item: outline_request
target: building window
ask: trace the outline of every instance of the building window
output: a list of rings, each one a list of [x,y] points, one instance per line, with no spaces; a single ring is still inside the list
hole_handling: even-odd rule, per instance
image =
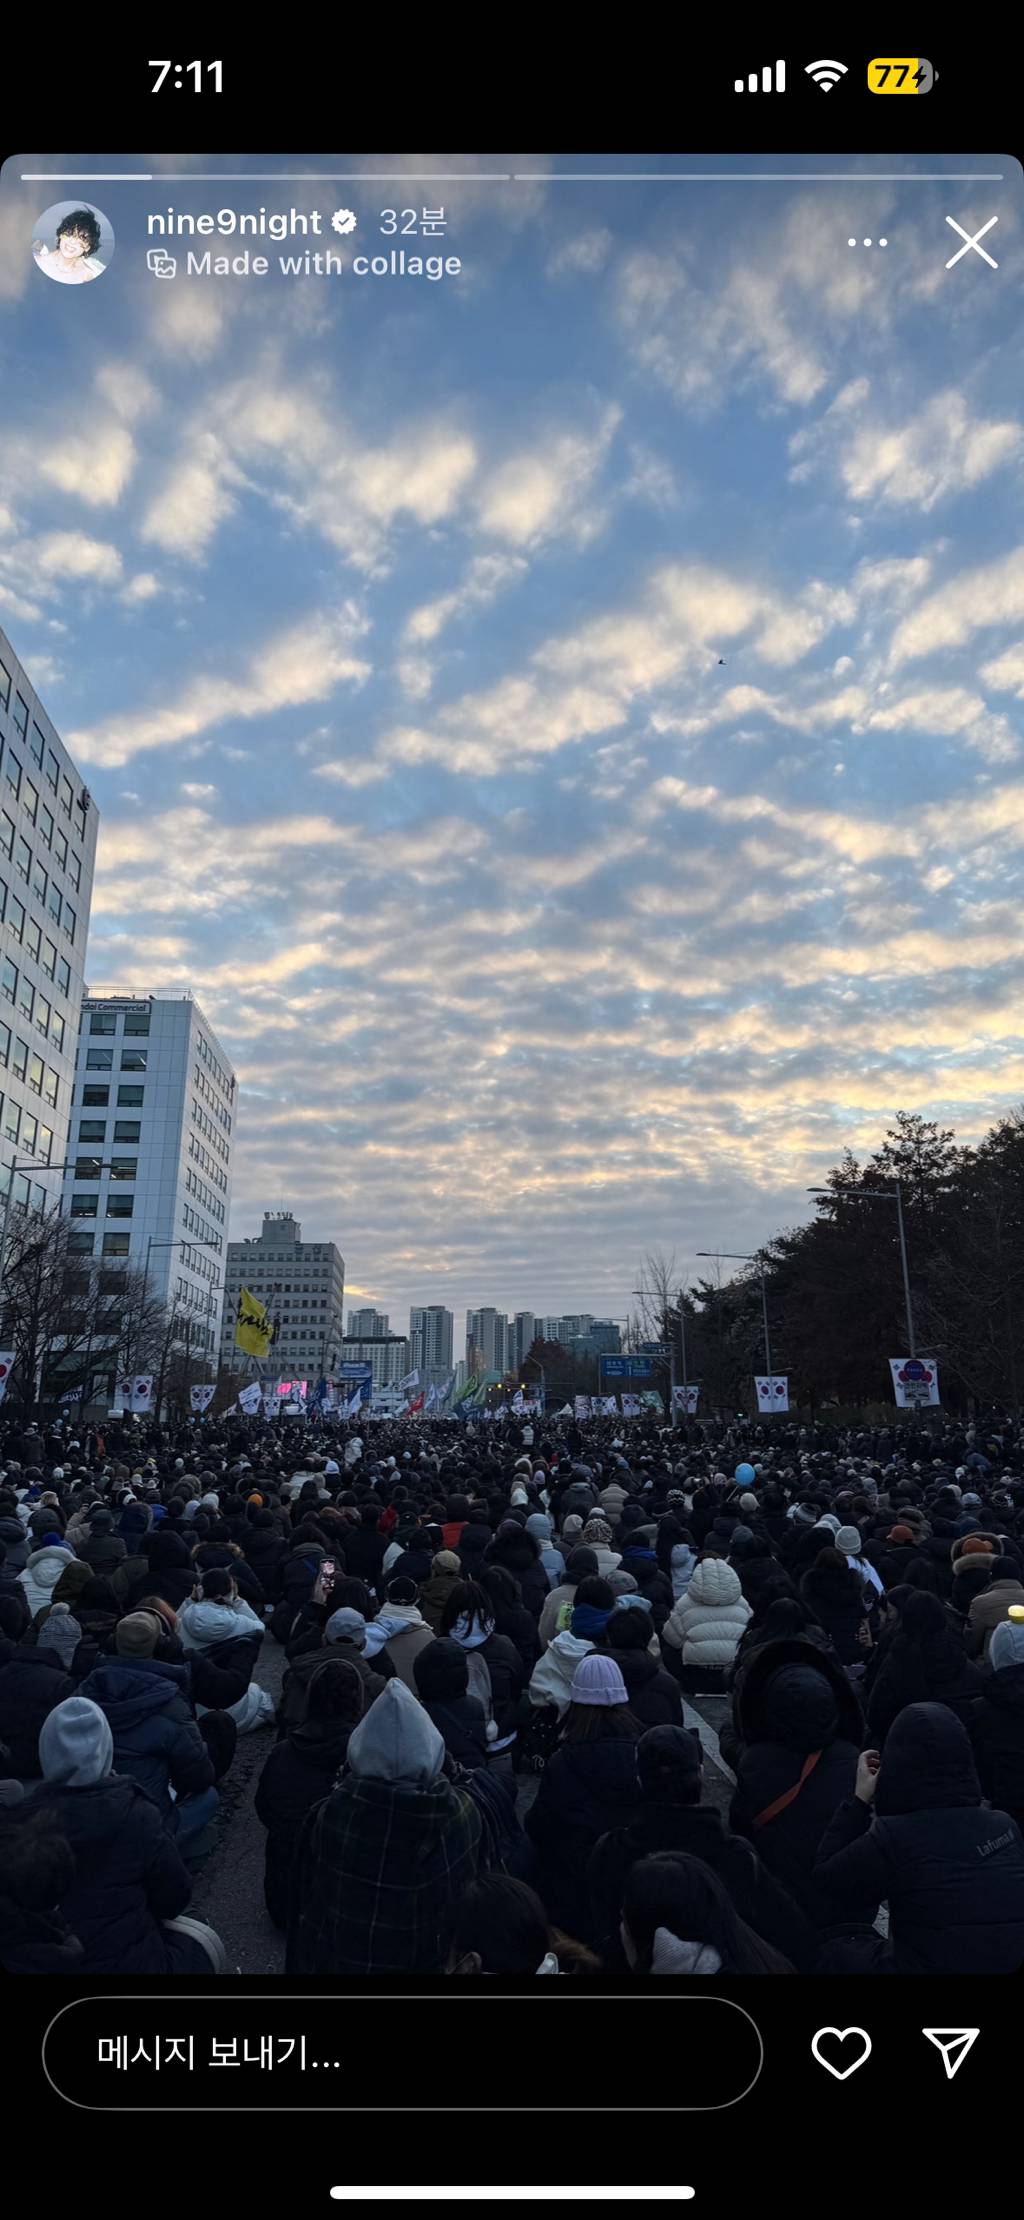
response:
[[[8,1098],[4,1112],[3,1129],[5,1139],[17,1145],[20,1129],[20,1119],[21,1115],[19,1106]]]
[[[106,1214],[108,1218],[130,1218],[133,1214],[134,1198],[108,1193],[106,1207]]]
[[[82,1092],[82,1101],[83,1107],[106,1107],[109,1102],[109,1088],[105,1087],[85,1085]]]
[[[93,1194],[85,1194],[73,1193],[71,1203],[71,1217],[76,1218],[96,1218],[98,1210],[98,1198]]]
[[[34,961],[39,961],[41,945],[41,931],[37,922],[33,919],[29,919],[26,924],[24,939],[24,944],[29,954]]]
[[[99,1181],[102,1170],[102,1161],[99,1155],[80,1157],[76,1159],[74,1169],[75,1177],[81,1181]]]
[[[118,1086],[116,1099],[118,1107],[142,1107],[144,1098],[144,1089],[142,1085],[122,1084]]]
[[[35,1155],[38,1127],[38,1121],[34,1115],[23,1113],[20,1145],[27,1155]]]
[[[15,829],[13,821],[6,811],[0,811],[0,848],[8,858],[12,857],[15,834]]]
[[[124,1071],[140,1071],[144,1072],[147,1068],[148,1051],[139,1049],[123,1049],[121,1053],[120,1068]]]
[[[50,1107],[56,1108],[58,1099],[58,1075],[47,1066],[44,1087],[44,1099]]]
[[[0,1065],[6,1067],[9,1061],[11,1038],[11,1031],[7,1025],[0,1023]]]
[[[29,845],[23,836],[18,836],[15,849],[14,862],[16,873],[28,884],[32,863],[32,853]]]
[[[39,1136],[37,1152],[46,1164],[50,1163],[52,1154],[53,1140],[53,1133],[51,1128],[41,1124],[39,1130]]]
[[[42,1091],[45,1068],[43,1058],[37,1054],[31,1054],[28,1071],[28,1084],[31,1090],[37,1095],[41,1095]]]
[[[141,1134],[141,1125],[139,1121],[127,1121],[117,1120],[114,1125],[113,1138],[115,1142],[139,1143]],[[89,1138],[96,1138],[96,1135],[90,1135]]]
[[[16,998],[16,1008],[31,1022],[35,996],[35,990],[24,971],[20,976]]]
[[[56,974],[57,951],[54,942],[44,937],[41,963],[45,974],[51,982],[55,982]]]
[[[22,799],[27,818],[32,825],[36,826],[39,802],[38,791],[31,781],[26,778],[24,785]]]
[[[37,724],[33,721],[31,729],[31,736],[29,744],[32,759],[38,768],[42,769],[44,758],[44,737]]]
[[[8,749],[5,775],[7,783],[16,800],[20,793],[22,774],[22,768],[17,758]]]
[[[69,1233],[68,1240],[68,1249],[70,1254],[93,1256],[95,1237],[92,1233]]]
[[[57,983],[60,993],[66,997],[70,997],[70,966],[67,959],[59,956],[57,966]]]
[[[6,712],[9,708],[11,685],[11,675],[4,664],[0,661],[0,707]]]
[[[15,702],[14,721],[16,730],[20,737],[24,738],[27,730],[28,720],[28,706],[19,693],[16,693]]]
[[[54,853],[59,866],[63,870],[67,868],[68,844],[66,835],[61,831],[57,829],[54,842]]]
[[[60,782],[60,807],[62,812],[70,821],[73,799],[73,790],[70,780],[62,775]]]
[[[38,834],[46,848],[50,849],[52,845],[54,828],[54,821],[51,813],[48,808],[44,805],[41,810],[38,823]]]
[[[31,874],[31,884],[33,896],[41,905],[45,905],[49,883],[48,876],[37,857],[32,865]]]
[[[102,1241],[102,1253],[104,1257],[115,1256],[128,1256],[130,1249],[130,1234],[105,1232]]]
[[[112,1180],[123,1181],[134,1181],[137,1174],[137,1157],[113,1157],[110,1162],[110,1176]]]
[[[51,1004],[40,992],[36,998],[35,1021],[36,1027],[42,1033],[44,1037],[48,1037],[51,1017]]]
[[[89,1029],[90,1035],[114,1035],[116,1031],[116,1016],[114,1012],[100,1011],[92,1011],[89,1015]]]
[[[111,1070],[113,1066],[113,1050],[108,1048],[97,1048],[88,1048],[86,1060],[86,1068],[92,1070]]]
[[[72,849],[68,869],[68,874],[75,889],[79,889],[81,884],[82,861],[80,856]]]
[[[62,1050],[64,1045],[65,1031],[65,1018],[55,1010],[52,1015],[50,1037],[57,1048]]]
[[[144,1013],[126,1013],[124,1021],[124,1036],[129,1037],[149,1037],[150,1031],[150,1015],[148,1011]]]
[[[48,749],[46,760],[46,781],[55,797],[58,791],[59,769],[58,758],[52,749]]]
[[[86,1120],[82,1119],[79,1124],[78,1138],[80,1143],[97,1142],[104,1144],[106,1139],[106,1120]]]
[[[23,940],[24,929],[26,914],[25,909],[19,898],[11,893],[7,907],[7,921],[9,932],[20,945]]]
[[[77,922],[76,913],[67,902],[64,902],[63,928],[70,941],[74,944]]]

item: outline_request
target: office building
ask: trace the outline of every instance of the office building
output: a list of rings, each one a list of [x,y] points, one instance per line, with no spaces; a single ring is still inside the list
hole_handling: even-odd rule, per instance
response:
[[[60,1167],[70,1151],[75,1060],[96,847],[97,813],[81,777],[4,634],[0,630],[0,1199],[5,1198],[15,1163],[13,1202],[53,1210],[61,1196]]]
[[[466,1338],[467,1362],[472,1366],[475,1353],[479,1370],[503,1374],[508,1364],[509,1323],[506,1317],[491,1307],[467,1311]]]
[[[521,1312],[515,1314],[511,1329],[512,1343],[509,1360],[510,1366],[519,1369],[527,1356],[537,1333],[538,1323],[533,1313]]]
[[[221,1365],[228,1370],[252,1373],[252,1360],[234,1344],[239,1296],[243,1287],[265,1307],[277,1324],[277,1333],[262,1367],[266,1376],[307,1378],[314,1388],[322,1377],[330,1377],[341,1355],[343,1338],[344,1261],[335,1243],[323,1240],[303,1241],[301,1226],[289,1211],[264,1212],[261,1233],[256,1237],[228,1243],[225,1300],[221,1340]]]
[[[407,1336],[387,1333],[377,1336],[345,1335],[341,1349],[341,1358],[344,1363],[370,1364],[372,1368],[371,1391],[374,1396],[382,1390],[398,1386],[410,1370],[409,1343]]]
[[[201,1009],[191,996],[142,995],[85,997],[78,1031],[68,1169],[63,1180],[63,1208],[71,1223],[74,1249],[97,1260],[127,1262],[146,1273],[148,1292],[181,1321],[181,1337],[192,1350],[213,1359],[220,1337],[237,1082],[225,1052]]]
[[[439,1305],[411,1308],[409,1336],[410,1368],[418,1370],[425,1386],[442,1384],[452,1371],[454,1320],[452,1312]]]
[[[366,1338],[375,1338],[388,1335],[390,1331],[389,1315],[381,1313],[371,1306],[357,1310],[349,1310],[347,1319],[346,1332],[348,1336],[357,1335]]]

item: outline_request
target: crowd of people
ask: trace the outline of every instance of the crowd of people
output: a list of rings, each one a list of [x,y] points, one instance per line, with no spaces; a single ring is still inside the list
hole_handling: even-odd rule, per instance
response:
[[[10,1973],[211,1975],[232,1970],[222,1937],[188,1910],[206,1859],[217,1850],[239,1737],[264,1743],[254,1807],[266,1833],[265,1914],[284,1940],[289,1977],[853,1973],[1008,1973],[1024,1969],[1024,1431],[1008,1418],[839,1430],[786,1423],[501,1423],[264,1424],[237,1415],[169,1430],[129,1419],[81,1432],[8,1425],[0,1435],[0,1967]],[[284,1668],[277,1700],[261,1681],[261,1657],[277,1648]]]

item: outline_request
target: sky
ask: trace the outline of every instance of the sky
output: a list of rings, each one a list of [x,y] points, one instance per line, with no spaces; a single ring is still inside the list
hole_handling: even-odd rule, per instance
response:
[[[699,1249],[748,1250],[812,1210],[806,1192],[848,1148],[867,1153],[902,1107],[977,1135],[1024,1096],[1021,983],[1024,669],[1020,177],[1009,162],[956,156],[942,168],[1009,172],[999,183],[754,183],[772,161],[726,160],[747,182],[559,183],[570,158],[530,159],[533,184],[197,183],[196,168],[337,168],[344,157],[99,157],[95,166],[155,169],[155,185],[22,185],[20,168],[86,168],[85,157],[10,162],[0,188],[0,618],[89,784],[102,817],[86,972],[91,992],[193,990],[239,1072],[231,1236],[257,1232],[263,1209],[286,1207],[346,1256],[348,1301],[374,1301],[404,1328],[409,1302],[478,1306],[625,1317],[645,1252],[661,1249],[691,1278]],[[353,237],[161,241],[172,251],[267,252],[270,276],[158,280],[145,268],[150,210],[354,209]],[[70,189],[102,206],[118,239],[110,269],[87,287],[53,286],[30,260],[39,214]],[[457,254],[458,278],[283,277],[275,257],[325,243],[340,251]],[[382,237],[381,208],[445,209],[443,237]],[[947,272],[948,256],[998,209],[994,273],[973,249]],[[377,168],[487,168],[493,158],[379,158]]]

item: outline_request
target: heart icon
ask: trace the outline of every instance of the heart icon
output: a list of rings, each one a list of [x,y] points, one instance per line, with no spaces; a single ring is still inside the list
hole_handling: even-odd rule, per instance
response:
[[[813,2038],[811,2048],[816,2061],[840,2081],[844,2081],[864,2064],[872,2052],[872,2042],[866,2031],[858,2027],[841,2030],[833,2026],[818,2029]],[[834,2064],[823,2053],[821,2047],[824,2038],[833,2036],[840,2045],[844,2045],[852,2038],[857,2040],[861,2047],[858,2055],[845,2068]]]

